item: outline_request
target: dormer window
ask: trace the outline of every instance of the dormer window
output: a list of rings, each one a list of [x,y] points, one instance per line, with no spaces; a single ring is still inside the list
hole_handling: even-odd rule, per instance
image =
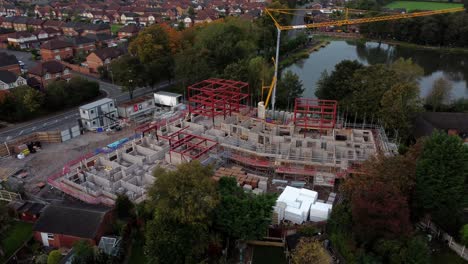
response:
[[[45,79],[50,79],[50,74],[48,72],[45,76]]]

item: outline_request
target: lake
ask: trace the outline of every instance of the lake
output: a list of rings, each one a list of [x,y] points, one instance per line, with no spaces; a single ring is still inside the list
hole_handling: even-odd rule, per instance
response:
[[[315,98],[314,92],[316,88],[316,84],[320,77],[322,72],[326,70],[330,73],[334,68],[334,66],[343,60],[357,60],[366,65],[371,65],[381,63],[390,63],[401,57],[406,59],[410,58],[424,69],[425,74],[419,82],[421,90],[421,97],[425,97],[429,92],[434,81],[440,77],[445,77],[452,82],[453,87],[451,99],[464,98],[468,98],[468,89],[467,85],[468,75],[468,53],[446,53],[434,50],[410,48],[395,45],[381,44],[375,42],[343,41],[339,40],[337,41],[331,41],[330,44],[316,52],[311,53],[308,59],[305,59],[293,65],[286,68],[286,70],[290,70],[299,75],[305,87],[304,97],[308,97]]]

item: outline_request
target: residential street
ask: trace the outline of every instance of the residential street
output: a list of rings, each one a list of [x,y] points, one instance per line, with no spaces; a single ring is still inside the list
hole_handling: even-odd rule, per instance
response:
[[[47,117],[41,118],[17,125],[8,127],[0,130],[0,142],[11,140],[17,137],[22,136],[39,131],[50,131],[57,127],[72,126],[76,124],[79,117],[78,106],[74,109],[65,112],[61,112]],[[116,99],[117,103],[128,101],[130,100],[128,92],[122,92],[119,86],[100,80],[96,78],[80,74],[75,74],[90,80],[99,82],[101,90],[107,94],[107,97]],[[35,66],[37,62],[32,60],[31,54],[26,52],[14,51],[3,49],[0,51],[15,55],[19,60],[23,61],[28,69]],[[142,88],[139,88],[134,91],[134,98],[152,92],[150,87],[146,87]],[[165,81],[160,83],[155,90],[159,90],[169,86],[169,82]]]

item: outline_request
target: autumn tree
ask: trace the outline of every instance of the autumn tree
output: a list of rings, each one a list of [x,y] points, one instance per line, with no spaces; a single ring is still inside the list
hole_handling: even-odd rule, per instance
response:
[[[213,211],[219,200],[215,183],[211,178],[213,173],[211,168],[202,165],[196,161],[179,165],[175,171],[169,171],[159,168],[153,173],[157,180],[149,190],[148,209],[154,212],[153,217],[147,224],[145,251],[151,263],[197,263],[206,250],[208,245],[209,229],[211,225]]]
[[[457,136],[452,136],[445,133],[436,131],[424,142],[424,147],[417,165],[416,172],[416,186],[415,195],[416,207],[422,211],[430,214],[435,222],[448,231],[456,232],[459,230],[461,214],[466,202],[464,199],[468,193],[467,178],[468,180],[468,148],[464,145],[462,140]]]
[[[322,264],[333,263],[330,256],[318,240],[307,238],[302,238],[299,242],[296,247],[293,251],[291,255],[291,260],[293,264],[318,264],[318,263]]]
[[[426,104],[431,106],[431,107],[434,112],[438,110],[442,107],[444,103],[447,103],[450,99],[451,92],[453,88],[451,82],[446,79],[442,77],[434,81],[433,85],[429,93],[426,98]]]
[[[47,264],[59,264],[62,257],[62,255],[59,250],[52,250],[49,254],[47,260]]]

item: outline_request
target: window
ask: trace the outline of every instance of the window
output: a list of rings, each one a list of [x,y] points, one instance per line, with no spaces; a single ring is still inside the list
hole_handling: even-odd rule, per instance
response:
[[[86,114],[86,111],[84,110],[81,111],[83,112],[81,113]]]
[[[111,117],[114,118],[116,116],[113,114],[111,114]]]
[[[47,239],[49,240],[53,240],[54,238],[54,234],[48,233],[47,234]]]
[[[61,77],[60,76],[60,73],[58,73],[54,76],[57,78]]]
[[[69,73],[69,70],[67,69],[65,69],[63,73],[65,75]]]
[[[66,51],[70,51],[72,49],[70,48],[66,48]]]
[[[96,123],[96,121],[92,121],[92,124],[95,125]]]
[[[113,103],[110,103],[110,107],[113,107]]]
[[[80,43],[79,48],[83,48],[83,44],[81,44]]]
[[[50,79],[50,74],[47,73],[45,76],[45,79]]]
[[[90,110],[90,113],[93,114],[94,114],[94,110]]]
[[[58,53],[60,51],[58,50],[54,50],[55,53]]]

